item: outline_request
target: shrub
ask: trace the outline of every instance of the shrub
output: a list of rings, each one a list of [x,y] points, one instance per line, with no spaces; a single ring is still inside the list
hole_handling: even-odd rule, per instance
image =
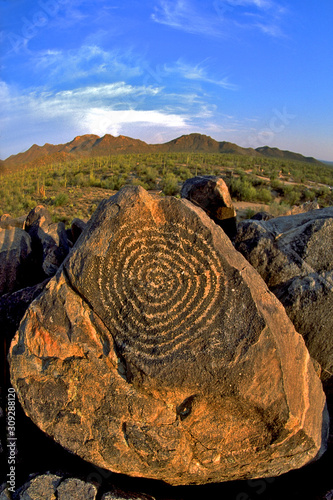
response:
[[[286,202],[290,205],[296,205],[300,202],[302,194],[298,186],[294,185],[289,185],[284,187],[284,198]]]
[[[58,206],[62,206],[67,204],[69,200],[67,193],[59,193],[55,198],[53,202],[54,205],[58,207]]]
[[[242,178],[237,179],[233,178],[231,181],[230,186],[231,196],[241,201],[252,201],[256,200],[257,196],[257,192],[255,188],[251,182],[246,179]]]
[[[164,194],[167,195],[173,196],[177,195],[180,191],[180,190],[177,177],[172,173],[168,173],[162,180],[161,185],[162,183],[162,189]]]
[[[269,189],[265,188],[262,188],[258,190],[257,200],[267,204],[271,203],[273,199],[273,197]]]
[[[137,178],[133,178],[130,183],[133,186],[140,186],[147,190],[149,189],[149,185],[142,180]]]

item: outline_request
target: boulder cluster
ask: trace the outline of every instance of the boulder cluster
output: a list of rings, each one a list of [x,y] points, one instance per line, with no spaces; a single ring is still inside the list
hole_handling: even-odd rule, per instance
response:
[[[54,224],[45,208],[39,205],[22,221],[3,216],[0,221],[0,322],[4,333],[3,356],[9,349],[10,382],[26,415],[47,438],[99,469],[130,476],[159,480],[171,485],[195,485],[275,477],[319,459],[327,448],[329,425],[326,398],[332,395],[333,335],[333,207],[276,218],[262,216],[239,223],[227,187],[221,178],[209,176],[190,179],[183,186],[181,199],[150,194],[140,187],[126,187],[101,203],[88,223],[75,219],[68,231],[62,223]],[[96,484],[50,473],[33,477],[17,491],[17,498],[42,498],[33,492],[46,487],[44,498],[96,498]],[[153,498],[116,491],[105,493],[103,498]],[[7,498],[4,486],[0,498]]]

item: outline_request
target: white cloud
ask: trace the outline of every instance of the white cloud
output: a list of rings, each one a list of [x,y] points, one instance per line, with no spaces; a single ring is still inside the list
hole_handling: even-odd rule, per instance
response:
[[[28,148],[34,143],[50,142],[59,143],[69,140],[76,135],[91,133],[102,135],[106,133],[128,135],[144,139],[152,135],[152,131],[162,133],[166,130],[177,130],[186,128],[189,117],[185,112],[173,112],[164,108],[159,101],[155,102],[153,98],[158,97],[160,90],[149,86],[132,86],[122,82],[107,85],[91,86],[55,92],[39,89],[21,95],[17,93],[4,82],[0,82],[0,97],[4,104],[0,111],[1,135],[1,158],[5,158]]]
[[[186,126],[186,118],[175,114],[168,114],[164,112],[156,110],[127,110],[123,111],[109,110],[98,108],[92,108],[86,112],[83,122],[84,128],[90,133],[94,133],[98,135],[103,135],[107,133],[114,135],[124,134],[128,126],[137,125],[135,126],[146,127],[158,126],[164,128],[181,128]]]

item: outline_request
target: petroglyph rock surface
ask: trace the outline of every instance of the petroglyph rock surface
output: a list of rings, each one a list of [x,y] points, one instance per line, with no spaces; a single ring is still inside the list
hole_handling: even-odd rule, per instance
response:
[[[270,292],[258,274],[234,248],[226,235],[203,211],[186,200],[150,195],[140,187],[122,189],[117,195],[101,203],[72,252],[39,298],[30,305],[12,344],[10,356],[12,383],[27,415],[43,430],[68,449],[98,466],[129,475],[160,479],[175,485],[226,481],[239,478],[270,477],[304,465],[323,452],[327,428],[324,393],[301,336],[295,331],[282,306]]]

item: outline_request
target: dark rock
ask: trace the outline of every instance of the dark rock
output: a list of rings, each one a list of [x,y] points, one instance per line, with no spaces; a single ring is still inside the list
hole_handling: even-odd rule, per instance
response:
[[[72,237],[71,239],[74,245],[86,227],[87,223],[82,220],[78,218],[76,218],[72,221],[71,228],[71,233]]]
[[[12,496],[11,492],[9,492],[8,488],[6,483],[2,483],[4,484],[0,485],[0,500],[12,500]]]
[[[36,264],[40,270],[40,276],[46,277],[50,277],[54,275],[61,264],[69,252],[69,245],[67,236],[65,226],[62,222],[56,223],[52,223],[52,218],[48,211],[41,204],[29,213],[26,222],[26,230],[31,237]],[[38,281],[43,279],[40,277]]]
[[[302,334],[311,356],[320,363],[322,370],[322,379],[326,390],[332,390],[333,376],[333,292],[333,207],[290,216],[280,217],[267,221],[244,221],[238,225],[238,232],[235,242],[236,247],[258,271],[269,287],[283,304],[297,331]]]
[[[269,220],[273,218],[273,215],[270,214],[264,211],[263,212],[259,212],[254,215],[249,219],[252,220],[262,220],[264,221]]]
[[[27,285],[31,269],[31,255],[32,251],[31,240],[29,236],[24,230],[17,228],[10,229],[0,229],[0,296],[6,293],[10,293]]]
[[[12,344],[10,358],[12,383],[27,415],[45,432],[66,448],[99,467],[130,475],[159,479],[172,484],[207,483],[278,475],[291,469],[298,468],[321,455],[325,448],[327,421],[323,391],[302,338],[295,330],[279,301],[270,293],[258,274],[233,247],[228,237],[203,211],[188,201],[169,197],[151,196],[140,187],[124,188],[116,195],[100,204],[80,241],[62,268],[28,309]]]
[[[0,297],[0,330],[4,336],[5,335],[8,340],[12,339],[19,326],[21,320],[26,310],[30,304],[44,289],[49,280],[49,278],[43,282],[33,286],[22,289],[10,294],[6,294]]]
[[[204,210],[212,219],[217,224],[223,229],[230,238],[234,237],[236,232],[236,214],[227,185],[222,178],[215,176],[197,176],[186,180],[181,191],[181,197],[187,199]]]
[[[6,435],[5,414],[1,409],[6,407],[6,392],[9,386],[9,372],[7,360],[7,356],[11,340],[12,340],[23,316],[30,303],[42,292],[48,280],[40,284],[17,291],[11,294],[6,294],[0,297],[0,359],[3,360],[2,363],[0,376],[0,470],[7,470],[7,465],[6,454],[2,452],[1,448],[6,449]],[[24,444],[24,440],[20,439],[20,446]],[[18,421],[18,412],[16,415]]]

